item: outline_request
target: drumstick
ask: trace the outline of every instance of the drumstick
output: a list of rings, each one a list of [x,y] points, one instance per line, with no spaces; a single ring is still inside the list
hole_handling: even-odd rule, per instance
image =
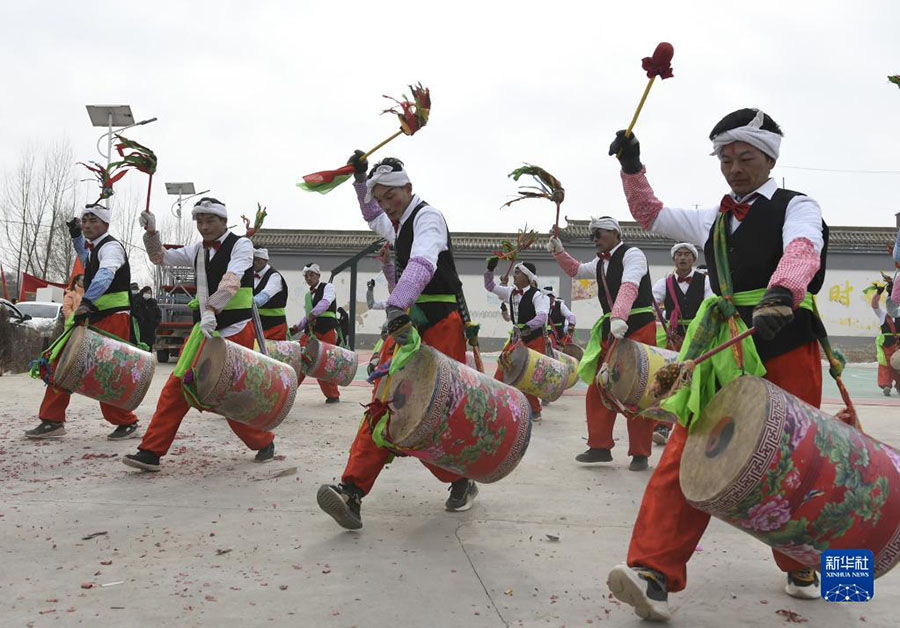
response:
[[[705,353],[693,360],[688,360],[695,365],[700,363],[712,357],[712,356],[754,334],[756,331],[756,327],[750,327],[745,331],[733,337],[727,341]]]

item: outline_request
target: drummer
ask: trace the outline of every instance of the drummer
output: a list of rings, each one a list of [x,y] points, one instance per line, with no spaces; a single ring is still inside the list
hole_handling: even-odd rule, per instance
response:
[[[886,287],[882,285],[877,287],[871,301],[871,306],[880,326],[880,333],[876,339],[876,349],[878,361],[877,380],[877,385],[882,389],[884,396],[890,396],[893,386],[900,393],[900,373],[892,367],[891,360],[900,345],[900,316],[898,316],[898,306],[888,299],[886,305],[887,311],[881,308],[880,302],[882,293],[886,290],[891,292],[891,283]]]
[[[401,160],[393,158],[383,159],[366,175],[368,165],[361,151],[356,151],[348,162],[355,167],[355,187],[362,215],[370,228],[394,246],[397,280],[387,302],[386,313],[389,336],[381,350],[382,363],[389,360],[396,344],[405,344],[409,339],[413,317],[423,343],[464,364],[466,360],[466,342],[463,320],[457,305],[457,296],[462,287],[454,262],[450,235],[443,215],[413,192],[411,182]],[[367,412],[354,441],[339,485],[321,485],[317,495],[318,505],[345,529],[362,528],[360,509],[362,499],[371,489],[378,475],[391,458],[391,452],[376,445],[372,436],[372,426],[381,414]],[[475,482],[435,466],[422,462],[436,478],[449,484],[450,495],[444,504],[449,511],[469,510],[479,491]]]
[[[526,346],[542,354],[546,354],[546,345],[544,332],[550,308],[550,301],[538,287],[535,264],[528,262],[521,262],[515,265],[513,276],[513,288],[495,285],[493,272],[498,262],[498,257],[491,257],[488,261],[484,279],[485,290],[499,297],[502,301],[508,303],[511,320],[513,327],[509,340],[503,350],[520,340]],[[532,420],[537,421],[541,420],[541,400],[532,395],[526,394],[532,413]],[[498,364],[494,377],[503,382],[503,368]]]
[[[770,174],[779,155],[782,132],[773,119],[759,110],[746,108],[730,113],[715,125],[709,136],[722,174],[730,189],[720,202],[706,209],[688,210],[667,207],[655,197],[640,159],[640,146],[634,134],[626,138],[620,130],[609,151],[620,159],[625,196],[633,216],[644,229],[703,247],[714,293],[731,292],[757,304],[738,308],[744,322],[758,328],[753,340],[766,371],[765,378],[815,407],[820,406],[822,382],[818,339],[825,333],[821,323],[803,303],[807,292],[817,293],[824,277],[827,231],[817,202],[801,193],[780,188]],[[637,615],[658,621],[670,618],[666,593],[680,591],[686,586],[686,567],[708,523],[709,515],[688,505],[679,485],[679,464],[687,436],[685,425],[676,425],[658,465],[647,486],[634,528],[626,564],[614,568],[607,577],[610,588],[619,599],[634,606]],[[815,569],[773,551],[778,567],[786,573],[785,593],[801,599],[819,598],[819,584]],[[714,249],[715,233],[727,248],[730,271],[723,289],[718,274],[726,260],[719,260]]]
[[[656,281],[653,286],[653,298],[662,308],[665,315],[667,329],[670,330],[666,348],[676,351],[680,350],[687,326],[690,324],[704,299],[714,294],[707,274],[693,268],[698,256],[697,248],[689,242],[681,242],[674,245],[670,251],[675,267],[674,272]]]
[[[557,298],[554,294],[552,286],[545,286],[542,291],[548,298],[550,302],[549,323],[550,337],[554,348],[559,348],[570,342],[575,331],[576,317],[573,312],[571,312],[562,299]]]
[[[205,289],[208,298],[202,312],[194,311],[194,318],[203,334],[208,338],[216,332],[227,341],[252,349],[256,338],[252,321],[253,277],[253,246],[250,240],[232,233],[227,226],[227,211],[225,205],[215,198],[203,197],[194,206],[191,213],[203,241],[178,248],[163,248],[154,215],[147,211],[142,212],[139,219],[145,230],[143,240],[150,262],[162,266],[196,267],[196,262],[202,251],[207,285],[197,285],[199,295]],[[183,418],[191,407],[185,398],[180,378],[170,374],[162,390],[154,413],[136,454],[123,457],[123,464],[147,471],[160,471],[160,458],[169,450]],[[274,435],[228,419],[228,425],[249,449],[256,451],[255,462],[270,462],[274,456]]]
[[[80,211],[80,221],[74,217],[67,224],[75,251],[85,267],[84,280],[84,295],[74,314],[76,323],[86,319],[91,326],[127,341],[131,338],[132,325],[129,289],[130,279],[130,267],[126,251],[120,243],[108,233],[111,214],[109,209],[98,204],[88,204]],[[51,384],[47,386],[38,414],[40,425],[25,432],[26,437],[33,439],[59,438],[65,434],[66,410],[70,401],[70,393]],[[100,407],[103,418],[117,428],[106,437],[110,440],[121,440],[137,436],[138,418],[134,413],[101,402]]]
[[[287,340],[287,325],[285,310],[288,294],[287,284],[280,273],[269,265],[269,255],[266,248],[254,249],[253,258],[254,281],[253,300],[258,309],[265,339],[278,340]]]
[[[338,344],[337,330],[339,326],[337,315],[336,296],[333,284],[321,281],[321,270],[318,264],[310,263],[305,266],[302,271],[304,279],[309,289],[305,297],[304,307],[305,315],[298,324],[291,327],[291,333],[295,334],[302,331],[307,335],[311,334],[320,341],[334,345]],[[336,384],[329,382],[318,380],[318,384],[324,396],[326,404],[338,403],[340,399],[340,393]],[[300,376],[298,383],[302,383],[306,376]]]
[[[554,236],[550,237],[547,248],[554,256],[560,266],[570,277],[595,279],[598,284],[598,299],[605,314],[593,325],[590,341],[579,367],[579,375],[589,385],[586,397],[586,409],[588,432],[588,450],[576,456],[578,463],[612,462],[613,430],[617,412],[604,406],[596,379],[611,337],[617,339],[628,338],[640,343],[652,345],[655,341],[655,327],[650,277],[646,256],[640,249],[624,243],[621,236],[621,228],[616,218],[604,216],[590,219],[590,236],[596,247],[596,256],[589,262],[581,263],[566,252],[560,240]],[[638,417],[627,417],[630,462],[629,471],[647,470],[654,422]]]

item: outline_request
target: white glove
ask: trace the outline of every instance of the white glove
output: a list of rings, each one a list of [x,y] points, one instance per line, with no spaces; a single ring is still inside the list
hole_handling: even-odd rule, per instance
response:
[[[139,216],[139,225],[149,232],[153,232],[156,231],[156,223],[154,214],[148,211],[142,211]]]
[[[626,321],[620,318],[612,318],[610,322],[610,332],[614,337],[618,339],[622,339],[626,334],[628,327],[628,325]]]
[[[548,241],[546,247],[547,251],[551,253],[551,254],[555,254],[564,252],[564,248],[560,240],[556,236],[551,236]]]
[[[213,332],[216,330],[217,324],[215,313],[211,310],[205,309],[201,315],[200,325],[200,329],[204,336],[208,338],[212,337]]]

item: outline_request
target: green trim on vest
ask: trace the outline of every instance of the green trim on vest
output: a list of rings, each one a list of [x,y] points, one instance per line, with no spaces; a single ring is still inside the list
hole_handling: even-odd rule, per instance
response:
[[[251,309],[252,307],[253,299],[252,288],[248,287],[241,287],[232,298],[222,311],[228,310]]]
[[[286,310],[285,308],[259,308],[258,312],[261,317],[267,316],[270,317],[281,317],[285,316]]]
[[[94,302],[94,306],[100,311],[123,307],[130,307],[130,296],[129,292],[124,291],[122,292],[106,293],[97,298]]]
[[[446,294],[422,294],[414,301],[417,303],[456,303],[456,295]]]

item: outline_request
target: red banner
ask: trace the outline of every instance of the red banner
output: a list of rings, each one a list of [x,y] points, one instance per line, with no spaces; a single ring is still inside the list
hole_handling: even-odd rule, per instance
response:
[[[5,271],[1,263],[0,265],[0,281],[2,281],[2,285],[3,297],[4,299],[9,300],[8,289],[6,280],[5,275]]]
[[[20,287],[19,301],[25,301],[30,299],[34,299],[35,295],[37,289],[49,286],[56,286],[64,289],[67,288],[67,284],[50,282],[26,273],[22,273],[22,277]]]

